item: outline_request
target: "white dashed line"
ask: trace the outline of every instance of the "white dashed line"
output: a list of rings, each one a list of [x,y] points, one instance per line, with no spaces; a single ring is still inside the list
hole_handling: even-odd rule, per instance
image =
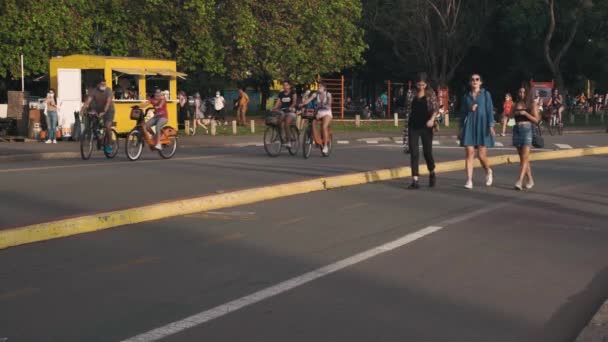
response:
[[[440,145],[440,141],[437,140],[433,140],[432,145]]]
[[[596,148],[599,146],[595,145],[587,145],[587,147],[592,148]]]
[[[348,144],[351,142],[347,140],[338,140],[337,143],[340,144]]]
[[[376,140],[366,140],[365,142],[368,144],[377,144],[380,143]]]
[[[122,342],[149,342],[156,341],[183,331],[200,325],[215,319],[288,291],[323,277],[377,256],[404,246],[433,233],[440,231],[444,227],[436,226],[430,226],[406,235],[400,238],[344,259],[290,279],[275,285],[237,299],[208,310],[198,313],[186,318],[166,325],[133,337]]]
[[[560,149],[572,149],[572,146],[567,144],[553,144]]]

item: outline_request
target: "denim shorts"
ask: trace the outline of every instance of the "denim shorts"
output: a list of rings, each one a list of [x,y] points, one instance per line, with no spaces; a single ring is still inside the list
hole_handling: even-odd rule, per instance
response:
[[[517,147],[530,146],[532,145],[532,123],[527,122],[525,123],[520,123],[516,124],[513,128],[513,146]]]

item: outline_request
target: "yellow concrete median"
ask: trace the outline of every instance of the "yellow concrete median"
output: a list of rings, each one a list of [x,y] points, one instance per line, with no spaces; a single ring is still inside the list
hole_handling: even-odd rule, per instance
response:
[[[408,177],[410,173],[410,167],[401,167],[392,169],[386,169],[313,179],[309,180],[276,185],[265,186],[220,194],[209,195],[191,199],[179,200],[134,208],[84,216],[31,225],[22,227],[0,230],[0,249],[26,244],[111,228],[195,213],[242,205],[284,197],[330,189]],[[531,160],[546,160],[572,158],[586,156],[608,154],[608,146],[592,148],[564,150],[535,153],[531,155]],[[464,160],[437,163],[436,172],[441,173],[464,170]],[[516,154],[491,157],[490,161],[492,165],[499,165],[519,162]]]

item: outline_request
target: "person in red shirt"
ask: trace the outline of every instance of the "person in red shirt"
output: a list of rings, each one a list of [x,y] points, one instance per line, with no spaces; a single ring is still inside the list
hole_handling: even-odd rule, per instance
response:
[[[142,107],[146,106],[147,104],[151,104],[154,108],[155,116],[146,122],[147,129],[150,131],[153,126],[155,127],[155,143],[155,149],[160,150],[162,149],[162,145],[160,143],[161,130],[163,126],[167,124],[168,120],[168,115],[166,98],[162,93],[160,89],[157,88],[155,91],[154,96],[149,99]]]
[[[507,123],[510,118],[512,110],[513,104],[513,102],[512,97],[510,93],[505,94],[505,100],[503,103],[502,127],[502,131],[501,136],[506,136],[506,131]]]

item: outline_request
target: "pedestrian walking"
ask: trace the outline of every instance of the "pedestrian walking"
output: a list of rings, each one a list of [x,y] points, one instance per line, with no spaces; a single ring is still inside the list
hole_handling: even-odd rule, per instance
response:
[[[433,129],[438,111],[438,104],[437,97],[435,93],[428,83],[426,73],[421,73],[417,75],[416,86],[417,90],[413,96],[408,97],[406,105],[409,109],[410,115],[407,128],[410,153],[410,164],[412,177],[412,181],[408,188],[411,189],[419,189],[419,141],[422,140],[423,153],[429,173],[429,186],[433,188],[436,184],[435,165],[432,151],[433,135]]]
[[[495,122],[493,114],[493,104],[490,92],[482,88],[483,81],[479,74],[472,74],[470,80],[470,91],[462,97],[460,113],[462,118],[460,140],[460,145],[465,148],[466,158],[466,172],[467,180],[464,187],[468,189],[473,189],[473,166],[476,150],[481,164],[486,173],[485,185],[490,187],[493,183],[493,171],[490,166],[487,157],[487,147],[494,147],[494,140],[495,132],[494,128]]]
[[[513,119],[511,118],[511,114],[513,103],[512,97],[510,93],[505,94],[505,100],[503,103],[503,109],[501,121],[502,121],[502,131],[501,136],[506,136],[506,128],[507,126],[512,127],[511,123],[513,123]]]
[[[47,126],[47,130],[48,132],[47,137],[46,144],[57,144],[56,137],[56,132],[58,124],[58,107],[54,89],[50,89],[47,94],[45,101],[46,110]]]
[[[242,89],[239,89],[239,96],[237,100],[237,123],[244,126],[246,125],[246,115],[248,107],[249,100],[250,100],[244,88],[240,88]]]
[[[195,117],[193,126],[191,128],[191,134],[195,136],[197,126],[202,127],[207,134],[209,132],[208,128],[205,122],[205,105],[201,97],[200,93],[197,92],[194,97],[194,117]]]
[[[190,104],[188,102],[188,97],[186,91],[180,91],[178,94],[178,116],[180,123],[184,123],[184,126],[184,128],[190,130],[185,133],[187,134],[192,134],[195,125],[194,118]],[[185,123],[187,122],[189,123],[186,127]]]
[[[225,126],[227,123],[225,116],[224,111],[226,104],[225,98],[221,95],[220,90],[216,91],[216,92],[214,100],[213,99],[215,114],[215,119],[219,121],[223,121]]]
[[[527,181],[525,184],[525,189],[531,189],[534,185],[529,157],[533,138],[533,125],[537,125],[540,120],[540,116],[537,103],[531,99],[530,92],[523,87],[518,90],[518,99],[514,109],[513,115],[517,124],[513,127],[513,144],[517,149],[520,159],[520,169],[519,176],[515,184],[515,190],[523,190],[524,178],[527,177]]]

